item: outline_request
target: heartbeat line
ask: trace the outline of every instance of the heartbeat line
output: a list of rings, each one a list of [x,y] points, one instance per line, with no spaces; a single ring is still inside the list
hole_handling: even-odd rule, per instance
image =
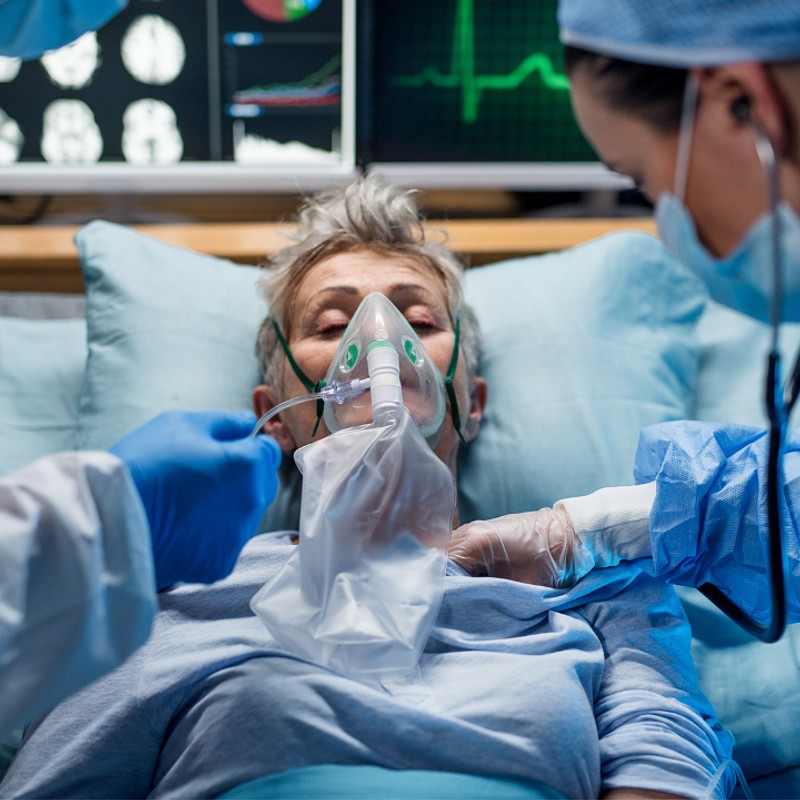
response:
[[[450,69],[447,74],[434,67],[423,67],[417,74],[397,77],[393,82],[397,86],[409,88],[421,88],[428,84],[438,88],[461,89],[462,103],[462,118],[465,123],[472,123],[476,121],[482,93],[486,90],[510,91],[517,88],[533,74],[538,73],[543,85],[552,90],[566,91],[570,88],[568,78],[554,69],[551,59],[545,53],[535,52],[526,57],[514,70],[507,74],[491,75],[475,74],[475,40],[473,0],[458,0],[454,27]]]

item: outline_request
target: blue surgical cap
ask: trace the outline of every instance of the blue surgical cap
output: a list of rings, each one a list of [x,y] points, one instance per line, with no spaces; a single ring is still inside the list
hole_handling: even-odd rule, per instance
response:
[[[95,31],[127,5],[128,0],[0,0],[0,56],[28,59],[38,58],[47,51],[57,49],[75,40],[88,31]]]
[[[768,62],[800,58],[800,0],[560,0],[558,14],[561,40],[564,44],[631,61],[673,67],[711,66],[739,61],[755,61]]]

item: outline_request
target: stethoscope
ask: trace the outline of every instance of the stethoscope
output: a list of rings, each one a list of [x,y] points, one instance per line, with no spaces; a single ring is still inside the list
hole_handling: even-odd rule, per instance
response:
[[[734,105],[734,113],[740,121],[749,123],[755,139],[757,152],[766,179],[771,215],[773,293],[771,307],[772,339],[768,355],[764,399],[769,422],[767,473],[767,510],[769,565],[768,569],[771,593],[771,605],[769,621],[764,625],[746,613],[716,586],[707,583],[699,587],[700,591],[730,618],[751,635],[767,643],[776,642],[782,635],[786,626],[786,556],[783,546],[780,494],[783,486],[781,463],[785,434],[789,416],[800,392],[800,353],[796,359],[790,378],[784,386],[782,379],[779,346],[779,330],[783,300],[783,272],[780,255],[780,218],[777,212],[780,199],[777,155],[773,144],[765,130],[750,118],[747,102],[743,100],[738,107]]]

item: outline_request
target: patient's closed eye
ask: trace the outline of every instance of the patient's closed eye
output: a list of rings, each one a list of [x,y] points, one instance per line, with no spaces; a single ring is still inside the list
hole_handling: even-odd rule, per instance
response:
[[[434,322],[428,321],[409,320],[409,323],[416,332],[421,335],[423,335],[439,330],[438,326]]]
[[[316,326],[315,335],[322,337],[328,337],[341,336],[349,323],[349,319],[345,321],[333,321],[320,323]],[[420,335],[425,335],[433,332],[439,330],[439,326],[435,322],[428,320],[415,320],[409,319],[408,321],[412,328]]]
[[[417,300],[399,307],[408,322],[414,329],[418,333],[423,335],[435,331],[441,330],[446,327],[446,318],[444,309],[440,309],[433,307],[427,302],[421,302]]]
[[[313,335],[324,337],[340,336],[346,328],[350,321],[351,315],[343,310],[336,308],[328,308],[319,313],[313,321],[312,330]]]
[[[330,323],[328,324],[321,325],[316,329],[316,334],[320,336],[326,336],[341,335],[347,326],[347,323]]]

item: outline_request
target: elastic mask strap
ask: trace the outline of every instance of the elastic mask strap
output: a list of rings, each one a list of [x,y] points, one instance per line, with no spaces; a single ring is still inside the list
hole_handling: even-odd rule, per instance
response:
[[[314,384],[297,364],[290,350],[288,343],[274,319],[271,321],[280,344],[295,374],[309,392],[319,393],[326,383],[323,379]],[[317,418],[312,433],[312,439],[316,434],[324,412],[324,402],[320,397],[316,402],[316,410]]]
[[[467,444],[461,432],[461,422],[459,409],[453,383],[453,379],[457,368],[459,351],[460,331],[460,315],[456,318],[455,325],[455,337],[454,346],[451,358],[444,381],[447,396],[450,402],[450,408],[454,426],[457,433],[462,443]]]
[[[768,134],[761,124],[756,121],[752,123],[752,132],[755,140],[757,153],[766,181],[771,221],[771,243],[773,290],[771,310],[771,319],[773,327],[773,351],[778,349],[778,333],[783,303],[783,269],[780,246],[781,235],[778,208],[780,201],[780,190],[778,164],[778,156],[774,145]]]
[[[677,164],[673,192],[675,196],[682,204],[684,203],[695,117],[699,86],[695,77],[689,71],[687,75],[682,106],[677,155]]]

